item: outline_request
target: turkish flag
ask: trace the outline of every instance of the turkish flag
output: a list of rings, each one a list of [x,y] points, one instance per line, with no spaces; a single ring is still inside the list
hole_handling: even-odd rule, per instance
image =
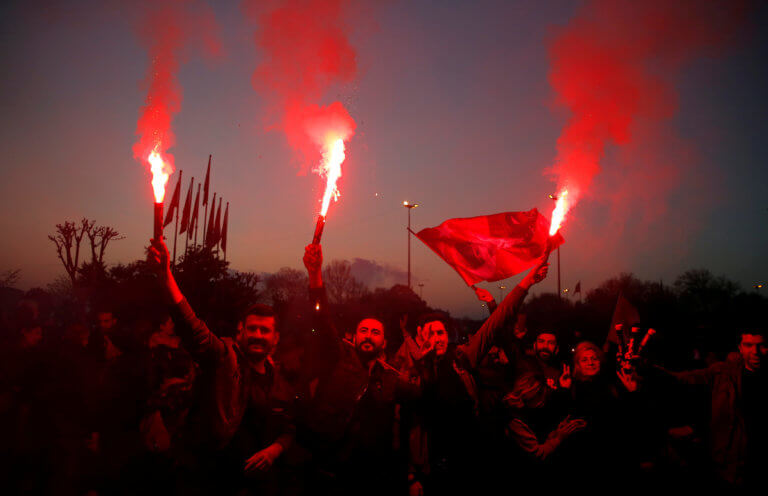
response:
[[[414,234],[458,272],[469,286],[481,281],[498,281],[519,273],[531,267],[545,254],[549,242],[552,250],[564,242],[561,234],[549,237],[550,222],[535,209],[525,212],[509,212],[477,217],[450,219],[436,227],[424,229]]]

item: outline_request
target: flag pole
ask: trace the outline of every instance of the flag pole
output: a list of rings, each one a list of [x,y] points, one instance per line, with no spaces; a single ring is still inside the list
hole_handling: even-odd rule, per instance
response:
[[[179,213],[179,209],[177,206],[175,214],[174,241],[173,261],[173,265],[175,268],[176,260],[177,237],[178,231]]]
[[[178,231],[179,210],[179,206],[177,203],[176,207],[175,216],[174,240],[173,261],[172,265],[175,267],[176,259],[177,235]],[[179,173],[178,185],[177,186],[179,194],[179,202],[180,204],[181,188],[181,183],[183,172],[181,169]]]
[[[206,243],[207,234],[206,229],[207,222],[204,222],[204,230],[202,236],[202,244],[205,245]],[[204,221],[207,221],[208,215],[207,217],[208,206],[208,202],[206,202],[205,206],[205,210]]]

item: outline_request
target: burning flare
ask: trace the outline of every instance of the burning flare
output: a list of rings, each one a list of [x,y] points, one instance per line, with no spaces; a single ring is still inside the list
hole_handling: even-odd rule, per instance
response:
[[[570,204],[568,200],[568,190],[563,189],[556,197],[556,205],[552,214],[551,225],[549,235],[552,236],[556,234],[561,227],[567,213],[570,207]]]
[[[331,199],[337,200],[340,194],[336,184],[341,175],[341,165],[345,158],[345,147],[343,139],[339,138],[329,138],[325,144],[321,162],[315,170],[322,176],[327,178],[326,188],[323,196],[320,214],[322,217],[326,216],[330,203]]]
[[[173,172],[173,168],[164,160],[159,151],[160,144],[158,143],[149,155],[147,159],[150,165],[150,169],[152,174],[152,181],[151,181],[154,193],[155,203],[162,203],[164,200],[165,189],[171,173]]]

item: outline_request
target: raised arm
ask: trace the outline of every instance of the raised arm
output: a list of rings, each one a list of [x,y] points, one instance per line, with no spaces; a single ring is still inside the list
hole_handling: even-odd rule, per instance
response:
[[[489,315],[493,313],[497,308],[497,304],[495,300],[489,291],[485,289],[477,287],[472,286],[479,301],[485,303],[489,311]]]
[[[309,281],[309,289],[312,317],[312,333],[310,337],[311,344],[309,348],[309,359],[306,365],[309,370],[309,376],[314,377],[329,370],[338,359],[342,343],[341,338],[331,318],[327,297],[322,278],[322,247],[318,244],[310,244],[305,247],[303,261],[308,273]]]
[[[210,331],[205,323],[198,318],[185,298],[177,284],[170,268],[169,253],[164,241],[152,239],[149,251],[148,261],[156,270],[158,278],[167,297],[171,303],[171,316],[176,324],[176,331],[188,352],[202,365],[222,359],[227,355],[227,348],[223,341]]]
[[[519,311],[521,305],[531,286],[542,281],[546,277],[548,269],[547,257],[544,257],[504,299],[498,307],[471,338],[467,344],[458,347],[468,361],[468,365],[474,370],[497,340],[499,332],[506,323],[512,322]]]

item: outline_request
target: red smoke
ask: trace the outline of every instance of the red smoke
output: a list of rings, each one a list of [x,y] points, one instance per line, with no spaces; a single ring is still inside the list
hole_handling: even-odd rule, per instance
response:
[[[601,161],[608,145],[617,145],[623,149],[641,151],[645,160],[624,161],[622,175],[637,178],[641,181],[622,185],[632,188],[650,187],[671,190],[679,175],[670,159],[655,152],[665,144],[655,140],[669,132],[663,125],[677,112],[678,102],[674,82],[684,64],[699,56],[713,54],[729,43],[746,17],[749,2],[745,0],[676,0],[588,0],[577,12],[569,24],[558,30],[550,46],[551,71],[548,78],[557,95],[556,104],[568,109],[570,117],[557,142],[557,155],[553,166],[545,171],[557,181],[558,193],[567,189],[571,207],[584,195],[592,192],[594,179],[601,170]],[[615,196],[630,196],[633,192],[612,191]],[[664,207],[654,204],[656,211]]]
[[[172,172],[174,158],[165,151],[175,144],[175,136],[171,127],[171,122],[174,116],[181,109],[182,93],[177,77],[180,62],[186,54],[185,49],[190,46],[198,45],[208,55],[218,55],[221,50],[217,35],[217,30],[212,11],[206,6],[194,0],[156,0],[142,4],[137,29],[140,40],[147,49],[150,63],[144,83],[148,89],[145,103],[140,112],[136,133],[140,137],[133,147],[134,158],[145,164],[150,152],[157,149]]]
[[[354,135],[355,123],[340,101],[322,107],[318,102],[333,85],[353,81],[357,74],[356,54],[348,39],[349,28],[344,21],[344,15],[351,4],[345,0],[278,0],[268,1],[246,0],[244,7],[247,13],[258,25],[255,40],[263,59],[253,75],[253,84],[256,90],[269,96],[272,107],[291,147],[300,152],[304,168],[318,163],[322,149],[331,136],[346,141]]]

